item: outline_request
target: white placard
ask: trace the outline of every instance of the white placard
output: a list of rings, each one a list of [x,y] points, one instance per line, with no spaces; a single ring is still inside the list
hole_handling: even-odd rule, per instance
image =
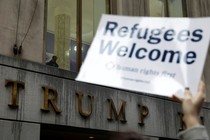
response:
[[[210,34],[210,18],[179,18],[133,17],[123,16],[103,15],[100,22],[97,32],[84,62],[76,79],[76,80],[95,84],[113,87],[123,89],[160,95],[167,96],[174,94],[182,98],[185,87],[189,87],[193,93],[197,93],[197,87],[201,77],[208,49]]]

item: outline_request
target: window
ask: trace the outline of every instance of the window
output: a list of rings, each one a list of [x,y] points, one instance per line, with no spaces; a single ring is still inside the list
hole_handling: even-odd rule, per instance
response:
[[[149,6],[150,16],[165,17],[165,16],[168,17],[182,17],[186,16],[185,8],[185,4],[184,2],[186,1],[182,0],[149,0]]]
[[[81,23],[82,25],[82,30],[81,34],[82,40],[81,51],[82,59],[84,59],[88,49],[92,41],[98,25],[100,18],[103,13],[108,13],[109,5],[107,0],[81,0],[82,6],[77,9],[78,0],[49,0],[47,5],[48,9],[47,14],[47,32],[46,56],[46,62],[50,61],[53,55],[57,56],[57,61],[59,68],[73,71],[77,71],[76,66],[76,55],[77,49],[76,45],[77,35],[77,26],[78,26],[77,22],[78,10],[82,11]]]
[[[150,16],[156,16],[154,17],[158,16],[156,17],[162,17],[166,16],[166,1],[164,0],[149,0],[149,6]]]

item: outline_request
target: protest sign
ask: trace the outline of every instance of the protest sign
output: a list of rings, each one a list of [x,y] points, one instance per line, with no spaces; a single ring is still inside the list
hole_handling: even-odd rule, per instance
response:
[[[208,49],[210,34],[210,27],[208,26],[210,22],[210,18],[179,18],[145,17],[133,17],[123,16],[103,15],[100,22],[97,32],[84,62],[76,79],[76,80],[95,84],[113,87],[123,89],[141,92],[166,96],[171,96],[173,93],[182,98],[185,87],[189,87],[193,93],[197,93],[197,87],[201,77]]]

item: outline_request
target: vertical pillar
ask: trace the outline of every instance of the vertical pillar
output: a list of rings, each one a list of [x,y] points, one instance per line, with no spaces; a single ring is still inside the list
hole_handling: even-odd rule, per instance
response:
[[[77,72],[79,72],[81,64],[82,64],[82,53],[81,49],[82,45],[82,0],[77,0],[77,16],[76,14],[77,18],[76,23],[77,23],[76,28],[76,49],[77,47],[76,51],[77,49],[76,54],[76,60]]]
[[[69,54],[70,48],[70,12],[67,8],[63,7],[57,7],[55,10],[55,36],[54,49],[54,53],[58,58],[57,62],[59,66],[59,68],[66,69],[66,70],[70,70],[70,52]]]

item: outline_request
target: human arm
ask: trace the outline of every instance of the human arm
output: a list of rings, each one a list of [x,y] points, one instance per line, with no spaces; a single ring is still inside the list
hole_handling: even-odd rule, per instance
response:
[[[205,84],[201,81],[199,84],[198,92],[197,95],[193,96],[192,95],[189,89],[190,88],[186,88],[184,95],[184,99],[180,99],[180,98],[174,96],[173,98],[179,99],[179,100],[182,104],[183,116],[183,120],[185,124],[186,128],[187,129],[183,131],[178,134],[178,137],[182,140],[209,140],[209,136],[208,135],[205,127],[201,125],[199,115],[201,109],[206,96],[205,93]]]

